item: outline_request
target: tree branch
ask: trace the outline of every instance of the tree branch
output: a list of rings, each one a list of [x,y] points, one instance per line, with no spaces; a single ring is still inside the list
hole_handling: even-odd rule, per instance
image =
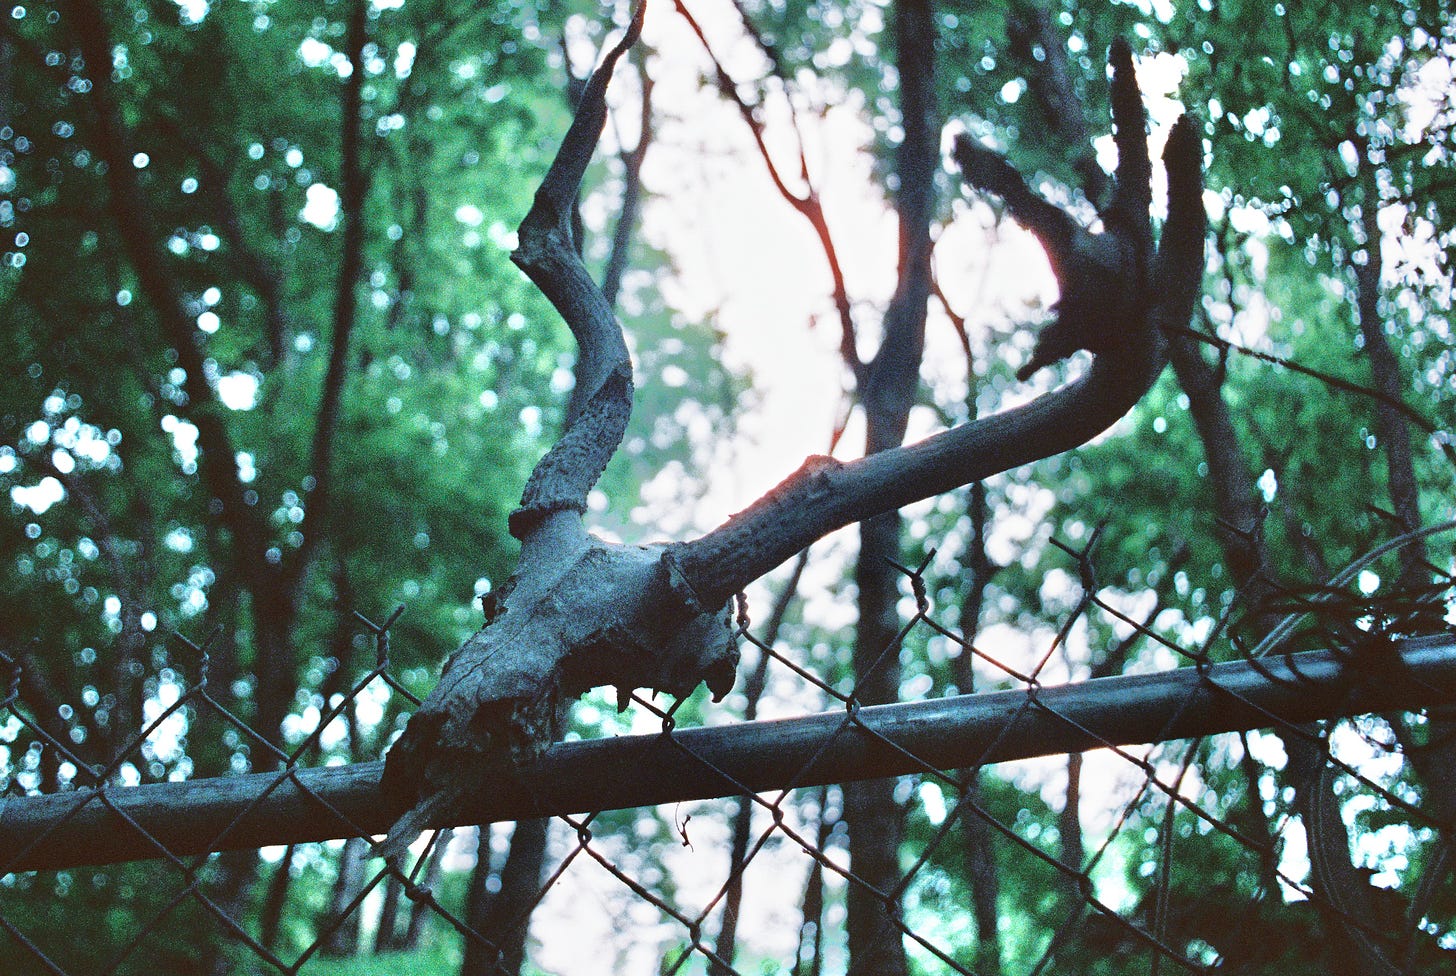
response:
[[[1064,260],[1083,274],[1072,286],[1087,292],[1087,300],[1062,309],[1057,324],[1065,323],[1070,338],[1097,353],[1085,376],[1022,406],[964,424],[917,443],[846,463],[825,457],[810,458],[801,469],[729,522],[698,540],[672,547],[672,556],[704,605],[715,605],[819,537],[842,526],[1078,446],[1109,427],[1142,397],[1164,366],[1159,324],[1188,321],[1202,280],[1204,217],[1200,192],[1201,149],[1194,125],[1185,118],[1173,128],[1164,158],[1170,181],[1170,211],[1152,282],[1139,270],[1150,266],[1149,254],[1137,255],[1138,233],[1131,242],[1112,241],[1122,260],[1109,271],[1076,253]]]
[[[333,310],[328,367],[323,382],[312,438],[310,468],[313,485],[306,493],[304,518],[298,527],[304,542],[294,553],[286,574],[286,584],[296,602],[297,590],[308,574],[309,563],[326,526],[333,493],[333,459],[344,385],[350,370],[350,342],[358,313],[358,285],[364,265],[364,205],[369,183],[361,159],[362,92],[365,72],[364,49],[367,40],[368,0],[353,0],[346,25],[346,52],[352,68],[343,88],[340,143],[341,185],[340,213],[343,225],[340,259]]]
[[[591,277],[576,248],[572,223],[576,197],[606,121],[605,90],[617,61],[639,39],[646,3],[639,6],[623,39],[610,51],[584,87],[576,115],[518,233],[518,246],[511,258],[556,307],[577,341],[576,387],[587,399],[581,414],[534,470],[524,492],[521,506],[511,517],[511,532],[524,542],[546,514],[563,511],[584,512],[587,495],[620,442],[630,416],[632,395],[631,364],[622,332],[611,305]]]
[[[1156,281],[1149,281],[1151,231],[1109,237],[1119,260],[1108,270],[1083,264],[1077,287],[1115,300],[1069,303],[1057,322],[1095,357],[1085,376],[1020,407],[970,422],[908,447],[893,447],[848,464],[819,456],[730,522],[694,542],[646,546],[609,545],[586,534],[582,516],[587,494],[620,441],[631,408],[631,373],[621,329],[573,246],[570,218],[579,184],[604,123],[606,79],[641,27],[640,7],[630,29],[589,80],[570,130],[521,226],[515,259],[560,312],[581,344],[577,382],[593,391],[586,408],[532,472],[510,529],[523,543],[518,569],[493,597],[485,625],[450,658],[440,681],[391,750],[382,786],[393,809],[405,809],[381,850],[393,857],[427,824],[456,815],[469,796],[537,757],[555,735],[561,699],[601,685],[616,685],[621,702],[640,686],[683,696],[702,682],[718,697],[732,687],[738,655],[727,604],[731,595],[831,530],[1082,444],[1111,425],[1141,398],[1164,366],[1160,323],[1187,319],[1202,273],[1201,209],[1198,141],[1186,120],[1175,132],[1165,158],[1174,192]],[[904,235],[902,304],[925,304],[930,290],[928,233]],[[922,221],[929,203],[906,198],[902,220]],[[1123,176],[1146,171],[1129,150]],[[908,340],[887,327],[887,342]],[[1130,74],[1119,68],[1120,84],[1133,85]],[[908,310],[903,329],[918,329]]]
[[[840,326],[840,356],[854,378],[856,389],[862,389],[868,381],[869,367],[860,358],[857,347],[857,332],[845,276],[817,187],[810,176],[806,152],[796,110],[790,103],[791,118],[798,138],[799,181],[805,186],[803,192],[794,192],[789,186],[772,154],[767,147],[764,124],[757,112],[757,106],[748,103],[710,45],[702,28],[681,0],[675,0],[677,10],[695,34],[713,66],[719,92],[735,106],[750,132],[770,179],[783,200],[804,217],[817,237],[831,276],[831,296]],[[755,44],[773,66],[775,75],[784,83],[777,53],[765,43],[762,35],[740,5],[735,5],[746,31]],[[765,93],[760,85],[760,101]]]
[[[642,188],[641,170],[654,135],[652,118],[654,81],[646,70],[645,58],[637,61],[641,88],[640,108],[641,120],[638,138],[632,150],[621,150],[621,158],[624,168],[622,199],[608,259],[603,272],[601,290],[609,306],[615,308],[631,251],[631,242],[639,212]]]

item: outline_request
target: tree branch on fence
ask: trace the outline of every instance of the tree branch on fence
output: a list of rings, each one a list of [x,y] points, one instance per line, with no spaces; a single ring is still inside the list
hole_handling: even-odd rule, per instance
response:
[[[973,420],[912,445],[888,448],[851,463],[815,456],[789,478],[719,528],[692,542],[629,547],[589,536],[584,523],[585,499],[620,442],[632,407],[631,367],[621,326],[579,257],[570,220],[580,183],[606,123],[606,87],[616,63],[638,38],[646,7],[639,6],[623,39],[607,54],[586,85],[573,122],[520,227],[514,260],[560,312],[578,342],[577,386],[590,392],[584,409],[533,470],[509,527],[523,545],[518,568],[489,603],[485,625],[447,661],[440,683],[421,706],[390,753],[382,786],[392,806],[408,811],[392,828],[384,852],[397,854],[428,824],[454,819],[467,800],[534,759],[555,736],[560,702],[597,686],[614,685],[623,704],[639,686],[682,697],[702,682],[718,697],[731,689],[738,657],[728,604],[735,593],[832,530],[1075,447],[1104,431],[1142,398],[1164,366],[1160,324],[1187,322],[1202,276],[1201,146],[1191,121],[1176,124],[1163,159],[1170,175],[1170,211],[1161,246],[1154,252],[1148,214],[1149,175],[1141,104],[1126,45],[1114,46],[1114,113],[1120,149],[1118,215],[1104,235],[1086,235],[1101,256],[1091,271],[1079,257],[1065,264],[1062,292],[1103,296],[1067,304],[1055,325],[1059,342],[1094,350],[1094,361],[1081,377],[1012,410]]]

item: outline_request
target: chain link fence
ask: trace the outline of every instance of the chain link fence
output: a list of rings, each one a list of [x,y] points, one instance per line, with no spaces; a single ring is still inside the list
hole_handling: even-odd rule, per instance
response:
[[[0,966],[6,973],[185,973],[548,972],[836,974],[851,971],[855,893],[899,936],[913,973],[1445,972],[1456,958],[1456,891],[1450,872],[1456,738],[1456,641],[1447,625],[1450,577],[1428,592],[1385,599],[1362,593],[1348,573],[1323,589],[1234,602],[1213,628],[1180,626],[1159,607],[1099,589],[1089,551],[1068,550],[1073,599],[1055,627],[964,636],[932,602],[931,562],[903,570],[906,623],[881,658],[904,663],[903,704],[862,706],[840,649],[827,640],[791,647],[755,626],[739,600],[745,684],[720,707],[695,697],[670,705],[638,695],[619,719],[594,695],[576,707],[584,725],[634,733],[561,743],[478,802],[473,821],[427,833],[398,864],[371,857],[370,846],[395,815],[378,801],[379,762],[347,762],[341,744],[376,726],[380,743],[418,701],[390,665],[390,619],[358,622],[375,649],[373,665],[330,696],[317,695],[291,716],[290,752],[248,726],[209,682],[212,642],[192,644],[148,685],[144,728],[104,766],[82,760],[73,714],[43,715],[26,703],[24,662],[5,655],[0,713],[0,924],[10,941]],[[887,782],[894,798],[894,884],[868,881],[848,857],[850,783]],[[199,777],[186,758],[204,742],[223,742],[237,775]],[[1236,639],[1238,618],[1275,620],[1258,644]],[[952,687],[944,663],[968,660],[976,688]]]

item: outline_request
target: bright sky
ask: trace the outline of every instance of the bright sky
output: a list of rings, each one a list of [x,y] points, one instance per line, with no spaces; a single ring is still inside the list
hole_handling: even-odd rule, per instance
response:
[[[643,171],[648,193],[643,234],[673,256],[678,273],[662,286],[670,303],[692,317],[715,311],[727,336],[725,359],[753,376],[753,391],[728,459],[715,467],[707,495],[692,522],[707,529],[744,507],[795,469],[810,454],[824,452],[843,405],[846,376],[837,352],[839,333],[826,261],[810,226],[777,194],[738,111],[701,80],[711,65],[685,21],[663,5],[647,16],[643,39],[652,51],[657,138]],[[832,91],[810,91],[808,95],[829,107],[824,113],[800,112],[800,129],[859,318],[862,356],[873,351],[880,314],[895,287],[897,237],[894,216],[871,176],[868,151],[872,133],[857,105],[838,104]],[[993,228],[986,207],[963,207],[937,247],[936,263],[943,288],[972,328],[1007,327],[1055,301],[1055,287],[1039,245],[1014,226]],[[761,71],[758,55],[744,36],[733,6],[720,0],[699,0],[690,7],[735,79],[750,80]],[[1180,59],[1162,55],[1139,67],[1154,124],[1153,150],[1160,153],[1163,134],[1180,107],[1171,97],[1183,72]],[[924,374],[927,381],[964,383],[964,359],[949,322],[933,301]],[[793,174],[796,146],[787,112],[771,104],[768,139],[784,172]],[[629,144],[637,130],[635,77],[619,68],[614,101],[624,107],[621,129]],[[855,416],[837,452],[840,457],[856,457],[863,445],[863,426]],[[920,439],[936,429],[929,411],[916,411],[908,439]],[[1097,147],[1109,167],[1114,159],[1110,137]],[[663,485],[663,502],[678,497]]]

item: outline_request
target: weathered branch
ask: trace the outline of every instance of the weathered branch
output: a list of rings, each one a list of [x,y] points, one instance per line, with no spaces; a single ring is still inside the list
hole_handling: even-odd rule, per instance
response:
[[[1085,338],[1099,349],[1085,376],[1019,407],[969,422],[915,444],[845,463],[824,457],[810,458],[799,471],[723,526],[700,539],[673,547],[672,555],[704,604],[714,604],[769,570],[823,534],[856,521],[1076,447],[1102,432],[1130,409],[1152,385],[1164,363],[1157,323],[1187,320],[1201,280],[1203,210],[1197,187],[1201,160],[1196,131],[1190,122],[1182,121],[1171,135],[1164,162],[1170,173],[1170,212],[1157,262],[1156,303],[1149,296],[1149,283],[1100,279],[1107,290],[1136,290],[1111,308],[1095,307],[1092,321],[1063,319],[1079,339],[1090,327],[1105,330]],[[1134,274],[1124,263],[1121,273]]]
[[[604,128],[606,113],[605,90],[616,63],[640,35],[645,6],[640,5],[624,37],[606,56],[585,87],[573,122],[554,161],[535,196],[532,207],[520,225],[518,246],[511,258],[556,307],[578,343],[577,384],[590,400],[612,372],[625,367],[630,378],[630,363],[623,336],[610,304],[592,279],[576,251],[571,222],[577,191]],[[582,489],[583,503],[591,484]],[[630,411],[630,384],[627,398]]]
[[[581,521],[588,493],[620,442],[632,409],[631,367],[621,329],[607,300],[590,277],[573,243],[571,220],[579,185],[606,122],[605,89],[615,64],[640,34],[644,9],[640,6],[623,40],[609,52],[585,86],[574,120],[521,228],[514,259],[559,311],[578,341],[577,385],[592,392],[584,409],[533,471],[510,527],[523,544],[520,565],[488,606],[486,625],[449,659],[439,684],[413,717],[391,754],[382,787],[392,800],[410,808],[391,829],[385,852],[398,853],[429,820],[454,809],[471,790],[502,775],[511,764],[529,760],[554,739],[561,700],[600,685],[616,685],[623,701],[638,686],[685,696],[702,681],[719,697],[732,687],[738,652],[725,601],[703,605],[677,573],[663,547],[615,546],[588,536]]]
[[[1166,160],[1174,187],[1165,249],[1157,257],[1159,282],[1148,280],[1154,262],[1146,207],[1118,233],[1090,236],[1100,257],[1090,263],[1074,246],[1057,330],[1058,341],[1096,353],[1085,376],[1018,408],[964,424],[914,445],[897,447],[904,426],[886,426],[868,457],[848,464],[818,457],[729,523],[693,542],[642,547],[607,544],[588,535],[583,524],[584,499],[620,442],[631,409],[631,374],[623,335],[609,304],[586,272],[572,240],[572,204],[605,120],[605,89],[614,65],[641,30],[641,8],[628,31],[588,81],[571,127],[520,229],[516,261],[559,311],[579,343],[578,384],[592,392],[586,407],[534,470],[510,526],[523,545],[520,565],[488,606],[486,625],[447,661],[440,683],[413,717],[390,756],[382,786],[390,803],[409,811],[392,827],[384,852],[397,854],[425,824],[455,817],[465,799],[534,757],[554,738],[560,700],[600,685],[615,685],[622,700],[638,686],[684,696],[703,681],[716,696],[732,686],[738,656],[727,605],[734,593],[832,530],[1082,444],[1111,425],[1141,398],[1164,366],[1160,323],[1186,318],[1202,272],[1199,155],[1182,136],[1171,140]],[[901,288],[887,323],[887,341],[916,347],[929,291],[929,236],[922,230],[902,233]],[[896,348],[871,364],[865,408],[875,411],[877,381],[904,395],[904,349]],[[1130,57],[1114,54],[1117,119],[1127,143],[1137,96]],[[934,161],[917,158],[927,196],[901,199],[902,222],[919,226],[928,220],[928,176]],[[1121,178],[1147,180],[1146,148],[1124,150]],[[904,106],[929,133],[928,89]],[[1120,190],[1131,211],[1151,192],[1145,187]]]

